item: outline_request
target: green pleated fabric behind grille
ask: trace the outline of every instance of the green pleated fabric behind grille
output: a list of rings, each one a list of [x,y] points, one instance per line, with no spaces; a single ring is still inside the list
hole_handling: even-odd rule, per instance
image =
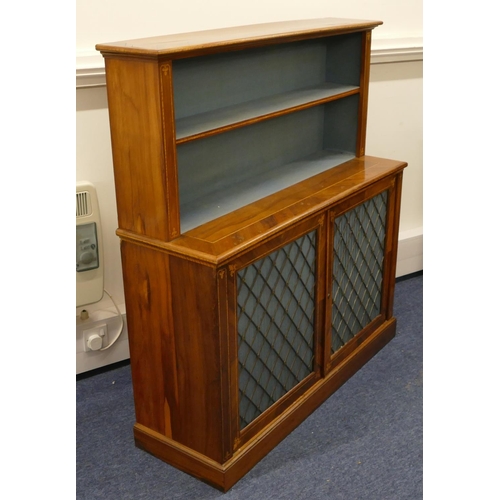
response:
[[[334,228],[333,291],[332,297],[333,305],[332,309],[331,352],[336,352],[380,314],[382,290],[383,266],[386,226],[387,190],[335,219]]]
[[[239,410],[241,430],[313,371],[314,348],[313,344],[314,326],[314,309],[316,273],[316,232],[313,231],[279,249],[238,272],[237,280],[238,292],[237,302],[238,306]]]

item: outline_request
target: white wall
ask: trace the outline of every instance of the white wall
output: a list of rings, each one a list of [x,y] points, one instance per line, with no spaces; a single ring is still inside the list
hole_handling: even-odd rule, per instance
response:
[[[101,208],[105,273],[104,278],[105,289],[111,294],[124,312],[124,301],[118,238],[115,234],[117,222],[106,93],[102,57],[94,50],[95,44],[133,38],[274,21],[326,17],[382,20],[384,24],[374,30],[366,154],[407,161],[409,165],[405,172],[402,205],[398,276],[422,269],[422,0],[383,0],[376,2],[365,0],[338,1],[326,0],[310,0],[306,2],[295,0],[254,0],[248,3],[228,0],[171,2],[155,0],[132,1],[128,0],[76,0],[76,180],[87,180],[95,183]],[[80,325],[77,329],[77,373],[128,357],[126,329],[119,342],[106,353],[83,354]],[[115,308],[106,296],[101,302],[85,307],[91,314],[91,320],[106,316]]]
[[[366,153],[371,155],[401,160],[409,163],[404,172],[399,239],[398,260],[396,274],[402,276],[423,269],[423,139],[422,135],[423,121],[422,103],[423,99],[422,82],[422,61],[406,61],[397,63],[371,64]]]
[[[77,54],[82,55],[92,54],[96,43],[110,42],[119,40],[224,27],[258,23],[310,18],[337,17],[360,19],[382,20],[384,24],[378,28],[375,37],[379,39],[398,39],[412,37],[422,37],[422,0],[377,0],[342,0],[264,0],[241,1],[235,0],[186,0],[182,2],[167,2],[159,0],[143,0],[139,1],[125,0],[76,0],[76,40]]]

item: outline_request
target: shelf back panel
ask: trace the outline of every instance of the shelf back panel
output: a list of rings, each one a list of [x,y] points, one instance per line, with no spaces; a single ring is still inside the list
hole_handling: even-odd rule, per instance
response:
[[[356,86],[360,85],[361,49],[362,33],[351,34],[282,44],[272,46],[224,53],[202,57],[173,60],[174,97],[177,120],[255,100],[263,99],[302,89],[320,87],[327,82]]]

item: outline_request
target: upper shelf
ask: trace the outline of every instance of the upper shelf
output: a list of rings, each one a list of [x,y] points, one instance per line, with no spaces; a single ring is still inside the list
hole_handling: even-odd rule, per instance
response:
[[[176,143],[180,144],[236,128],[347,97],[360,92],[360,66],[362,54],[362,39],[359,32],[336,37],[308,40],[274,46],[173,61],[173,80],[176,124]]]
[[[326,82],[315,86],[287,92],[230,106],[188,117],[179,119],[176,124],[176,136],[178,145],[201,137],[212,135],[240,126],[248,125],[265,118],[271,118],[311,106],[325,103],[339,98],[348,96],[359,92],[359,87]]]

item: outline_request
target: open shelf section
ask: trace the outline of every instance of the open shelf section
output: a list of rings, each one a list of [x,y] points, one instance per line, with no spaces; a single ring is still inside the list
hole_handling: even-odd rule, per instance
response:
[[[298,183],[341,164],[354,158],[354,153],[330,150],[324,150],[315,153],[303,159],[286,164],[274,169],[269,170],[265,168],[254,170],[247,178],[236,181],[228,177],[221,180],[216,189],[209,189],[205,192],[199,191],[190,199],[181,205],[181,232],[184,233],[214,219],[230,213],[257,200]]]
[[[312,107],[216,135],[179,145],[177,148],[181,233],[242,207],[272,193],[283,189],[355,157],[357,134],[357,121],[359,93],[348,97]]]
[[[222,132],[228,129],[252,123],[260,119],[270,118],[306,107],[323,103],[359,92],[359,87],[328,82],[317,86],[291,91],[276,95],[231,106],[178,120],[176,128],[176,135],[178,144],[204,136]]]
[[[269,47],[263,47],[199,57],[173,60],[173,74],[176,128],[176,139],[178,144],[215,134],[226,130],[333,100],[359,93],[361,60],[361,34],[355,33],[336,37],[287,43]]]

